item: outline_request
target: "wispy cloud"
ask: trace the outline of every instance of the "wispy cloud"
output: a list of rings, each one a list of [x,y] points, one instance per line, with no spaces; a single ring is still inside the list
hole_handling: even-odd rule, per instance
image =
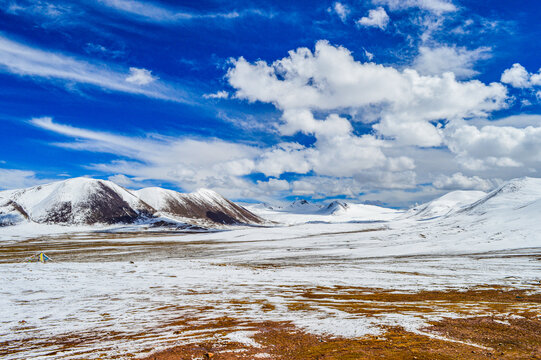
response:
[[[412,8],[417,8],[421,9],[438,14],[449,12],[453,12],[458,10],[452,1],[444,0],[373,0],[372,2],[375,4],[387,5],[391,10],[402,10]]]
[[[215,93],[203,94],[203,97],[206,99],[226,99],[229,97],[229,93],[227,91],[223,90]]]
[[[49,116],[30,120],[32,125],[72,139],[71,141],[51,144],[68,149],[112,154],[120,158],[109,163],[95,164],[89,164],[87,168],[110,174],[121,174],[135,177],[140,180],[150,179],[166,181],[177,184],[187,190],[194,190],[200,187],[208,187],[221,190],[224,194],[238,197],[241,191],[248,191],[254,186],[241,177],[252,172],[254,165],[253,159],[260,154],[261,148],[211,138],[207,139],[201,139],[186,137],[168,137],[157,135],[140,137],[121,135],[75,127],[54,122]]]
[[[133,68],[127,69],[121,66],[100,62],[94,62],[61,53],[40,49],[12,40],[0,35],[0,71],[39,80],[72,84],[92,85],[107,90],[140,95],[153,98],[179,102],[189,102],[185,93],[180,86],[160,81],[149,81],[150,70]],[[146,74],[145,81],[129,81],[137,75]],[[136,69],[135,73],[130,69]],[[137,79],[142,78],[138,75]]]
[[[5,7],[5,11],[10,14],[17,15],[23,13],[30,14],[36,16],[43,17],[51,19],[57,19],[61,17],[66,14],[70,13],[72,7],[62,4],[50,3],[46,1],[18,1],[17,3],[11,2]]]
[[[110,8],[131,16],[135,16],[141,19],[152,22],[174,22],[190,20],[205,19],[233,19],[241,17],[253,15],[267,17],[273,17],[275,14],[257,9],[247,9],[239,11],[198,13],[194,12],[180,11],[173,8],[167,7],[150,2],[126,0],[97,0],[102,4]]]
[[[53,181],[50,179],[44,179],[38,178],[35,172],[26,170],[12,169],[0,168],[0,190],[22,188],[36,185]],[[0,199],[1,201],[1,194]]]

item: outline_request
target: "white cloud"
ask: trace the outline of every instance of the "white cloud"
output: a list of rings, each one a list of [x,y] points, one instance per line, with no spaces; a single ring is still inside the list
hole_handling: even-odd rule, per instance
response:
[[[519,128],[508,126],[499,126],[489,125],[478,127],[458,122],[447,127],[445,131],[445,141],[450,150],[457,155],[459,160],[465,168],[476,170],[483,170],[493,167],[508,167],[512,168],[527,167],[537,168],[541,163],[541,127],[528,126],[523,128]]]
[[[206,19],[234,19],[250,15],[269,17],[273,17],[274,14],[256,9],[246,9],[241,11],[237,11],[208,13],[198,13],[178,11],[172,8],[160,5],[149,1],[123,0],[98,0],[102,5],[120,12],[124,14],[134,16],[146,21],[161,23],[169,23],[189,20]]]
[[[343,182],[349,186],[337,186],[330,192],[334,195],[353,194],[352,187],[357,182],[352,177],[363,178],[364,174],[372,173],[371,182],[396,187],[408,187],[412,177],[411,170],[415,166],[413,160],[403,156],[387,157],[382,152],[383,142],[368,135],[355,137],[349,123],[335,114],[329,119],[317,122],[316,141],[313,147],[307,147],[294,143],[283,143],[270,148],[262,148],[212,139],[201,140],[186,138],[172,138],[155,135],[146,137],[131,137],[73,127],[56,123],[50,118],[37,118],[30,120],[33,125],[73,139],[69,142],[52,144],[67,149],[108,153],[130,160],[115,160],[109,163],[89,164],[88,168],[112,175],[117,180],[129,187],[135,181],[162,180],[174,183],[187,190],[194,190],[201,187],[211,187],[233,197],[267,196],[269,192],[286,190],[286,182],[277,179],[255,184],[245,179],[245,175],[260,172],[275,178],[286,172],[301,174],[313,171],[318,176],[336,177],[332,183]],[[401,184],[407,172],[408,185]],[[389,184],[393,179],[396,184]]]
[[[433,123],[442,119],[457,119],[476,116],[480,117],[505,106],[506,88],[498,83],[487,84],[474,80],[459,83],[451,73],[445,73],[440,76],[421,76],[417,71],[409,69],[400,71],[392,67],[355,61],[350,52],[345,48],[332,46],[325,41],[318,41],[314,53],[305,47],[289,52],[289,56],[271,64],[261,61],[251,64],[242,57],[232,62],[233,66],[228,70],[227,77],[230,85],[236,89],[236,98],[271,103],[283,111],[281,133],[291,135],[297,131],[312,133],[319,123],[313,120],[312,111],[347,113],[377,106],[379,113],[374,117],[381,120],[372,127],[381,135],[394,138],[399,142],[421,146],[437,146],[441,144],[441,133]]]
[[[139,189],[149,185],[142,182],[137,179],[128,177],[122,174],[117,174],[108,177],[108,180],[113,182],[123,187],[133,189]]]
[[[416,187],[417,174],[413,171],[406,171],[394,172],[378,170],[374,170],[376,171],[364,172],[355,175],[354,178],[358,183],[362,184],[363,188],[365,191],[377,189],[412,189]]]
[[[501,82],[508,84],[514,87],[521,88],[526,88],[531,86],[529,79],[530,75],[522,65],[516,63],[510,68],[505,70],[502,74],[501,78]]]
[[[442,175],[438,176],[436,180],[433,183],[434,187],[438,189],[447,190],[474,190],[489,191],[493,189],[497,184],[491,180],[483,179],[478,176],[474,176],[470,177],[466,176],[459,172],[450,176]]]
[[[47,2],[37,0],[39,1],[20,1],[17,3],[12,2],[6,7],[6,12],[10,14],[18,15],[22,13],[25,13],[47,18],[56,19],[70,13],[71,12],[71,8],[67,6]]]
[[[36,118],[31,121],[35,126],[69,137],[70,141],[53,145],[75,150],[110,153],[122,158],[107,163],[89,164],[87,168],[111,175],[111,179],[131,188],[148,180],[160,180],[174,183],[189,191],[207,186],[234,198],[263,198],[289,191],[293,194],[323,197],[343,195],[356,198],[360,192],[367,194],[376,190],[383,196],[365,197],[371,200],[382,200],[397,205],[416,196],[403,194],[393,201],[390,194],[399,194],[395,190],[416,189],[419,183],[433,182],[438,189],[471,188],[486,190],[494,184],[494,176],[510,178],[528,174],[529,169],[539,168],[541,160],[541,127],[527,126],[521,129],[508,126],[473,126],[457,120],[441,130],[452,154],[442,149],[426,149],[400,146],[368,136],[358,137],[353,135],[344,118],[332,115],[330,119],[314,120],[317,124],[314,128],[315,143],[310,148],[294,143],[283,143],[270,148],[262,148],[212,139],[173,138],[156,135],[133,137],[83,129],[55,123],[49,118]],[[38,181],[32,172],[18,174],[8,182],[29,186]],[[486,172],[484,177],[461,175],[459,166]],[[245,175],[261,172],[272,178],[266,181],[251,182]],[[307,174],[290,183],[278,177],[285,172]],[[495,125],[503,125],[512,120],[502,120]],[[520,121],[525,125],[533,119]],[[9,178],[0,173],[0,179]],[[440,174],[434,179],[433,173]]]
[[[116,160],[106,164],[89,164],[89,168],[112,174],[122,174],[126,176],[135,177],[141,181],[149,179],[163,180],[178,184],[185,189],[192,190],[202,187],[209,187],[222,190],[228,193],[245,188],[249,189],[251,185],[240,177],[252,172],[254,165],[253,161],[261,152],[259,148],[213,139],[200,140],[189,138],[173,138],[160,136],[136,137],[131,137],[73,127],[56,123],[50,118],[35,118],[30,121],[35,126],[75,139],[71,142],[53,144],[68,149],[108,153],[134,160]]]
[[[366,201],[373,201],[382,202],[386,204],[392,204],[392,206],[398,206],[406,208],[410,206],[414,203],[425,203],[445,194],[445,190],[436,189],[432,186],[420,186],[414,191],[404,191],[401,189],[396,189],[380,190],[373,192],[369,192],[364,194],[359,197],[359,200]]]
[[[436,14],[440,14],[448,12],[452,12],[457,11],[457,7],[451,1],[441,0],[371,0],[375,4],[386,5],[392,10],[403,10],[411,8],[417,8],[429,11]]]
[[[337,176],[351,176],[367,169],[379,167],[385,165],[386,158],[380,148],[385,144],[371,135],[355,136],[351,125],[349,121],[335,114],[331,114],[324,120],[316,120],[308,110],[297,111],[289,110],[283,113],[285,119],[291,118],[285,126],[281,128],[283,134],[293,134],[298,126],[302,126],[305,132],[315,135],[316,141],[312,147],[304,147],[298,144],[283,144],[264,154],[257,164],[257,168],[268,176],[272,175],[276,176],[284,172],[306,173],[312,170],[320,175]],[[299,120],[302,124],[298,125]]]
[[[290,185],[289,184],[286,180],[282,180],[274,178],[271,178],[267,181],[257,181],[257,186],[265,192],[270,193],[275,192],[286,191],[290,189]]]
[[[367,61],[372,61],[374,58],[374,54],[370,52],[365,49],[363,49],[364,51],[364,53],[365,57],[369,60]]]
[[[377,27],[384,30],[389,22],[389,17],[386,12],[381,6],[376,9],[369,10],[369,13],[367,17],[363,17],[357,21],[357,24],[368,27]]]
[[[157,80],[157,78],[153,76],[152,75],[150,70],[139,68],[131,67],[129,68],[130,74],[125,79],[127,82],[139,85],[146,85],[151,83]]]
[[[301,145],[296,143],[281,143],[270,149],[261,155],[256,165],[256,170],[263,173],[268,176],[278,176],[286,172],[293,172],[303,174],[309,172],[312,167],[307,157],[309,157],[314,150],[305,148]]]
[[[229,97],[229,93],[227,91],[223,90],[215,93],[205,94],[202,96],[206,99],[226,99]]]
[[[37,178],[36,173],[32,171],[13,169],[6,169],[0,168],[0,190],[9,189],[23,188],[45,183],[53,181],[49,179],[41,179]]]
[[[355,198],[362,190],[362,186],[356,181],[350,178],[340,179],[328,177],[306,177],[299,180],[293,181],[291,185],[292,194],[300,196],[310,196],[316,198],[332,197],[335,196],[344,195],[351,198]]]
[[[529,73],[520,63],[515,63],[511,68],[507,69],[502,73],[501,78],[501,82],[508,84],[516,88],[529,88],[541,85],[541,69],[535,74]]]
[[[335,2],[330,10],[331,11],[335,13],[340,18],[342,22],[345,22],[350,12],[350,9],[345,5],[339,2]]]
[[[448,71],[452,72],[459,78],[469,78],[479,73],[473,69],[475,64],[479,60],[489,58],[491,49],[486,47],[478,48],[474,50],[469,50],[463,47],[450,46],[442,45],[444,46],[431,47],[421,46],[419,49],[419,54],[415,60],[413,66],[417,70],[422,74],[429,75],[438,75]]]
[[[168,84],[156,81],[149,85],[151,78],[150,73],[143,69],[130,68],[134,76],[133,82],[125,81],[127,70],[121,67],[102,63],[92,63],[86,60],[62,54],[35,48],[0,36],[0,71],[44,81],[54,81],[64,83],[73,83],[96,86],[105,89],[172,101],[187,102],[185,96],[182,91]],[[141,87],[142,82],[150,86]]]
[[[468,121],[468,124],[480,127],[488,125],[502,127],[507,126],[517,128],[524,128],[530,126],[537,127],[541,127],[541,115],[523,114],[518,114],[494,120],[482,119],[473,119]]]

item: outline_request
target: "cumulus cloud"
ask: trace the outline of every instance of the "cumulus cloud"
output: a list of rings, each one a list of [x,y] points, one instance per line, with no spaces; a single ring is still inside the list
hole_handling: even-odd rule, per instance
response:
[[[511,68],[507,69],[502,73],[501,78],[501,82],[508,84],[516,88],[529,88],[541,85],[541,68],[538,73],[529,73],[520,63],[515,63]]]
[[[528,126],[523,128],[519,128],[508,126],[498,126],[488,125],[480,127],[461,123],[450,125],[445,132],[446,143],[450,150],[457,155],[464,167],[474,170],[483,170],[492,167],[507,167],[516,168],[524,166],[538,167],[541,162],[541,127]]]
[[[339,2],[335,2],[330,10],[330,11],[335,13],[340,18],[342,22],[345,22],[350,12],[350,9],[345,5]]]
[[[52,144],[66,149],[107,153],[122,157],[109,163],[89,164],[88,168],[110,174],[114,174],[112,179],[126,186],[133,186],[135,180],[140,183],[146,180],[160,180],[172,182],[189,191],[208,186],[233,197],[247,197],[264,196],[289,189],[288,181],[277,179],[281,174],[289,172],[300,174],[314,173],[316,177],[334,179],[331,183],[342,182],[350,185],[336,187],[330,192],[334,195],[350,195],[354,193],[353,188],[361,189],[359,182],[379,186],[408,187],[414,175],[411,170],[415,167],[414,161],[404,156],[386,157],[381,150],[385,143],[369,135],[354,137],[350,123],[334,114],[324,121],[319,119],[315,131],[316,140],[313,146],[306,147],[296,143],[282,143],[269,148],[263,148],[213,139],[172,138],[156,135],[144,137],[132,137],[74,127],[57,123],[50,118],[33,118],[30,123],[40,128],[69,137],[71,141]],[[272,179],[253,183],[244,177],[254,173],[263,173]],[[330,180],[326,180],[324,184],[330,184]],[[400,184],[406,180],[408,185]],[[372,174],[369,180],[366,174]]]
[[[389,17],[386,12],[381,6],[376,9],[369,10],[368,16],[360,18],[357,22],[358,25],[369,27],[377,27],[384,30],[389,22]]]
[[[283,114],[285,118],[292,118],[289,122],[281,128],[283,134],[294,134],[300,125],[306,133],[313,135],[317,139],[312,147],[305,147],[298,144],[282,144],[263,155],[261,159],[256,166],[262,172],[268,175],[276,176],[284,172],[290,172],[305,173],[313,171],[320,175],[324,175],[344,177],[351,176],[361,171],[372,168],[380,167],[385,164],[386,158],[381,149],[385,143],[370,135],[357,136],[353,134],[353,128],[348,120],[333,113],[323,120],[316,120],[310,111],[304,110],[299,111],[289,110]]]
[[[364,109],[378,105],[380,111],[375,117],[378,121],[372,128],[381,135],[393,138],[402,143],[423,146],[437,146],[441,144],[441,134],[434,122],[443,119],[457,119],[476,116],[481,117],[505,106],[506,88],[498,83],[487,84],[474,80],[463,82],[457,81],[453,73],[445,73],[439,76],[424,76],[411,69],[400,71],[392,67],[356,61],[347,48],[331,46],[327,41],[318,41],[313,52],[306,48],[289,51],[289,56],[269,64],[263,61],[250,63],[242,57],[233,61],[227,75],[230,85],[236,89],[236,98],[271,103],[283,112],[284,124],[281,128],[283,134],[292,134],[298,131],[312,134],[317,123],[310,114],[314,111],[343,112]]]
[[[452,12],[457,11],[457,7],[451,1],[441,0],[371,0],[375,4],[386,5],[392,10],[403,10],[411,8],[417,8],[429,11],[436,14],[440,14],[448,12]]]
[[[146,96],[148,97],[181,102],[188,102],[183,92],[172,85],[157,81],[151,76],[150,71],[144,69],[130,68],[130,76],[126,77],[126,68],[104,63],[92,63],[86,60],[63,54],[39,49],[0,36],[0,72],[9,73],[43,81],[48,81],[86,85],[90,85],[109,90]],[[149,85],[144,87],[139,85]]]
[[[479,73],[473,69],[475,64],[479,60],[489,58],[491,49],[486,47],[482,47],[474,50],[469,50],[463,47],[450,46],[442,45],[444,46],[431,47],[421,46],[419,49],[419,54],[416,58],[413,65],[421,74],[430,75],[438,75],[447,72],[453,72],[459,78],[469,78]]]
[[[157,78],[153,76],[150,70],[140,68],[130,67],[129,69],[130,73],[125,79],[127,82],[139,85],[146,85],[153,82],[157,80]]]
[[[440,175],[433,183],[434,187],[438,189],[447,190],[474,190],[489,191],[493,189],[496,185],[496,183],[490,180],[484,179],[477,176],[468,177],[459,172],[451,175],[452,176]]]
[[[286,191],[290,189],[290,185],[289,185],[288,181],[274,178],[271,178],[267,181],[257,181],[257,186],[264,191],[268,193],[271,193],[277,191]]]
[[[293,195],[304,196],[310,196],[314,198],[318,198],[331,197],[340,195],[344,195],[348,197],[353,198],[357,196],[361,193],[363,188],[361,184],[360,184],[352,178],[340,179],[329,177],[321,177],[315,176],[313,177],[306,177],[292,182],[291,189]]]

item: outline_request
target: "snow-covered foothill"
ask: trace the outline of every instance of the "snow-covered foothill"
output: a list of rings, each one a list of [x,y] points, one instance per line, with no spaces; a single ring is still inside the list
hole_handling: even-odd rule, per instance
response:
[[[402,214],[404,211],[372,205],[358,204],[335,200],[328,204],[314,204],[304,200],[297,200],[285,207],[269,206],[265,206],[261,204],[254,204],[246,205],[246,208],[264,218],[280,224],[286,224],[290,225],[295,224],[324,222],[322,223],[358,222],[365,222],[388,221],[393,219]]]
[[[447,215],[486,196],[487,194],[481,191],[475,191],[457,190],[448,193],[438,198],[426,203],[414,207],[405,213],[403,217],[414,217],[418,219],[428,219]]]

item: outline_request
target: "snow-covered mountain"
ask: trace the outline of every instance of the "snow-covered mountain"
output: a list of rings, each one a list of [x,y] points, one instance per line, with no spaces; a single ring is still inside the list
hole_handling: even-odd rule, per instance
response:
[[[346,202],[340,201],[335,200],[320,210],[321,213],[330,214],[340,214],[346,212],[350,208],[350,204]]]
[[[502,228],[515,223],[519,228],[521,223],[526,228],[531,228],[535,226],[541,210],[541,178],[523,178],[513,179],[487,194],[480,191],[453,191],[438,198],[409,210],[400,218],[408,218],[416,220],[425,220],[438,219],[443,221],[444,219],[465,224],[473,224],[481,222],[494,224],[494,228]]]
[[[405,213],[404,217],[412,217],[418,219],[429,219],[447,215],[459,210],[463,207],[469,205],[474,202],[485,197],[487,193],[480,191],[468,191],[456,190],[458,191],[453,191],[431,201],[414,207]]]
[[[8,199],[0,199],[0,226],[5,226],[14,225],[28,220],[29,218],[28,214],[16,203]]]
[[[244,208],[228,200],[212,190],[205,189],[201,189],[196,192],[187,194],[156,187],[150,187],[133,192],[143,201],[165,215],[184,220],[189,219],[208,221],[223,224],[238,224],[242,223],[251,224],[261,224],[266,221]]]
[[[130,192],[110,181],[92,179],[80,177],[24,189],[12,190],[0,192],[0,197],[6,199],[0,210],[5,223],[15,223],[6,219],[18,215],[16,223],[26,219],[36,223],[43,223],[73,225],[82,224],[88,225],[97,224],[133,223],[151,217],[155,210]]]
[[[537,218],[541,212],[541,178],[535,178],[523,177],[525,178],[514,179],[504,184],[490,193],[474,202],[460,209],[458,213],[474,216],[491,217],[507,215],[511,216],[525,216]]]
[[[299,199],[294,201],[290,204],[284,207],[282,211],[297,213],[315,213],[321,210],[322,210],[323,206],[318,204],[314,204],[309,202],[303,199]]]
[[[110,181],[80,177],[24,189],[0,191],[0,227],[25,223],[72,225],[123,224],[176,225],[181,226],[186,224],[201,225],[201,223],[189,220],[198,219],[206,219],[205,225],[210,226],[214,224],[259,224],[265,222],[261,218],[210,190],[201,190],[192,194],[183,194],[170,190],[158,188],[149,188],[138,191],[130,191]]]
[[[343,202],[345,201],[334,201],[321,210],[321,214],[328,214],[340,218],[340,217],[352,220],[369,221],[387,221],[396,218],[401,212],[401,211],[380,206],[362,204]]]
[[[350,203],[340,200],[335,200],[328,204],[317,204],[311,203],[305,200],[297,200],[284,207],[272,207],[261,204],[252,204],[245,206],[251,211],[266,219],[285,224],[297,224],[311,222],[322,222],[333,223],[359,221],[387,221],[395,218],[402,213],[402,211],[373,205]]]

